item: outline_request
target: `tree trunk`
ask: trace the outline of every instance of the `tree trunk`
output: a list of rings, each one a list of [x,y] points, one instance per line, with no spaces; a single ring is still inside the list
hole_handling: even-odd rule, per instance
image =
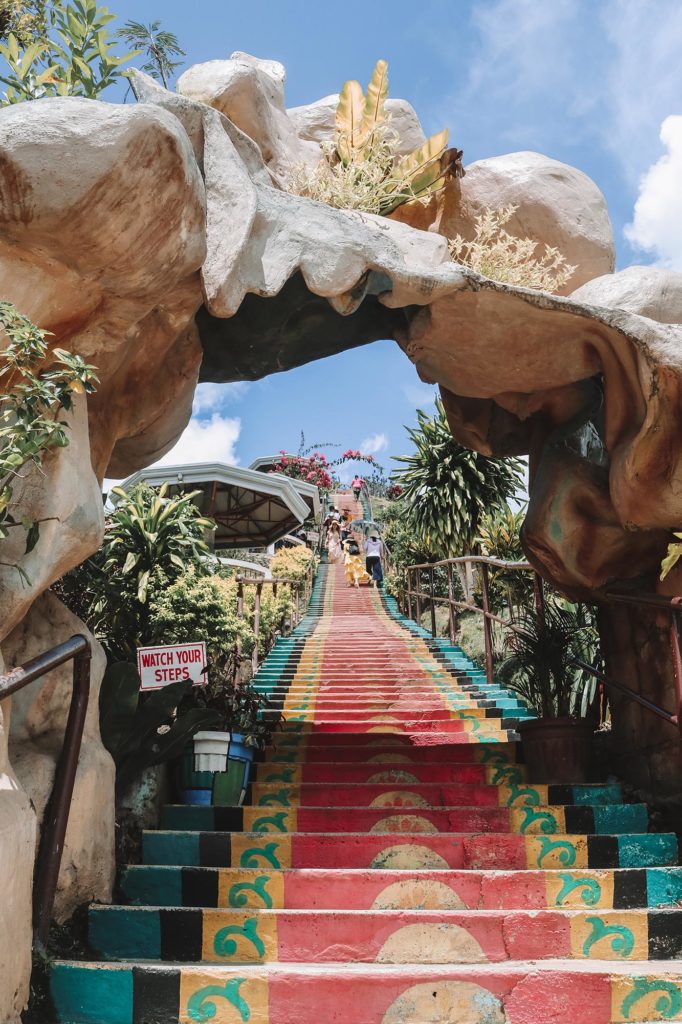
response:
[[[670,713],[677,713],[668,614],[653,609],[624,605],[603,605],[598,612],[599,628],[608,677],[629,687]],[[657,802],[668,804],[682,803],[682,745],[678,728],[611,688],[608,693],[612,711],[612,745],[613,769],[622,777],[630,781]]]

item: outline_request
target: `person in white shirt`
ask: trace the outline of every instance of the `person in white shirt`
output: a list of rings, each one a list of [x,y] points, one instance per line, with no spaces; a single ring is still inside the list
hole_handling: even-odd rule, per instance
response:
[[[377,586],[381,586],[383,582],[383,575],[382,560],[384,552],[384,544],[374,531],[364,543],[366,568],[367,572],[372,577],[372,583]]]

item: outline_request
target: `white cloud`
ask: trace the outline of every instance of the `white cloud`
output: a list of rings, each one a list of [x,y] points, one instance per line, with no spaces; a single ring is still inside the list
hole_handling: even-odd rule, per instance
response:
[[[388,449],[388,439],[385,433],[376,433],[365,438],[359,446],[363,454],[370,454],[375,455]]]
[[[654,253],[662,264],[676,270],[682,271],[682,115],[666,117],[661,127],[660,138],[667,152],[654,163],[641,179],[638,198],[635,204],[633,221],[625,229],[626,238],[635,246]]]
[[[426,408],[435,403],[438,392],[438,388],[435,386],[413,384],[403,385],[402,391],[407,402],[414,408]]]
[[[200,419],[193,417],[173,448],[154,465],[159,466],[207,462],[221,462],[236,466],[240,461],[234,449],[241,433],[241,421],[239,417],[232,418],[224,417],[215,412],[209,419]]]
[[[249,382],[243,381],[224,383],[202,383],[197,386],[193,403],[193,412],[194,416],[214,410],[220,406],[241,398],[249,388]]]

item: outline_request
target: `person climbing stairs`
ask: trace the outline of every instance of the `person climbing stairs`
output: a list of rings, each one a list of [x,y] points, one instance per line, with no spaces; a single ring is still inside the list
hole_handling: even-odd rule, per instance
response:
[[[89,940],[98,960],[55,963],[50,984],[60,1024],[450,1024],[607,1024],[682,1020],[682,874],[675,835],[649,833],[646,807],[624,802],[619,784],[534,785],[517,759],[517,723],[531,714],[521,701],[487,678],[459,647],[429,635],[378,590],[346,590],[341,565],[321,565],[306,616],[291,636],[279,639],[254,680],[285,723],[255,771],[244,807],[167,805],[160,828],[143,835],[143,863],[124,868],[120,880],[121,905],[91,907]]]

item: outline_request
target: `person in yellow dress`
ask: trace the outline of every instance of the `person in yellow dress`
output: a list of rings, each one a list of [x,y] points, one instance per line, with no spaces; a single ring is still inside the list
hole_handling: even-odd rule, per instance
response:
[[[347,584],[349,587],[353,586],[358,588],[360,583],[368,583],[370,579],[369,575],[366,571],[363,558],[361,557],[360,548],[355,537],[351,534],[344,542],[343,546],[344,554],[344,568]]]

